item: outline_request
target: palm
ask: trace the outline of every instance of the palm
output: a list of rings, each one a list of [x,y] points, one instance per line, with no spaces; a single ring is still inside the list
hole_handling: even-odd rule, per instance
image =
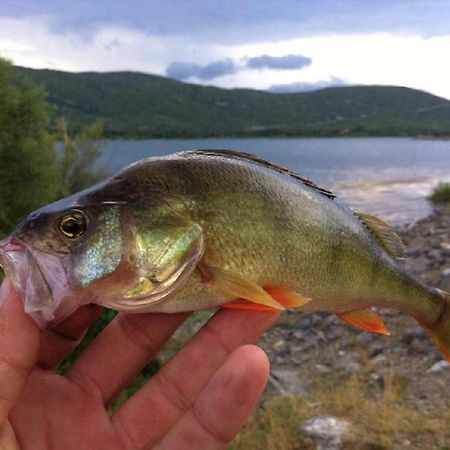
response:
[[[9,300],[0,310],[0,393],[0,448],[13,448],[13,442],[22,449],[134,449],[148,448],[171,449],[223,449],[235,435],[249,413],[264,387],[268,371],[267,357],[257,347],[245,344],[254,342],[277,315],[265,312],[221,311],[143,387],[110,416],[106,408],[108,404],[150,358],[154,356],[186,316],[182,314],[119,315],[96,339],[79,358],[64,377],[53,373],[51,369],[72,349],[87,326],[98,314],[98,308],[85,307],[54,330],[39,333],[31,319],[22,312],[18,299],[12,293]]]

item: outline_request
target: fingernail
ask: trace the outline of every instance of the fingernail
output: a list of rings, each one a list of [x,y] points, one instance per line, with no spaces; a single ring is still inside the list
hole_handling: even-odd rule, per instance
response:
[[[8,278],[5,278],[2,283],[0,287],[0,306],[2,306],[10,295],[12,288],[11,283]]]

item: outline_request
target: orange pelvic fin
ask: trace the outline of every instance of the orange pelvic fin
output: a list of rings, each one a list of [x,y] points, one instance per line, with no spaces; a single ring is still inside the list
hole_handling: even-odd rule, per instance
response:
[[[304,297],[299,294],[295,291],[290,288],[283,286],[275,286],[264,286],[264,290],[269,294],[276,300],[281,304],[287,308],[292,308],[301,307],[313,299]]]
[[[204,282],[209,283],[218,290],[234,298],[242,299],[274,309],[281,310],[286,308],[277,301],[259,285],[238,274],[221,268],[210,266],[203,262],[198,267]]]
[[[362,309],[364,310],[359,310],[342,313],[337,314],[337,316],[346,322],[367,331],[386,335],[390,334],[387,328],[380,317],[375,313],[369,309]]]

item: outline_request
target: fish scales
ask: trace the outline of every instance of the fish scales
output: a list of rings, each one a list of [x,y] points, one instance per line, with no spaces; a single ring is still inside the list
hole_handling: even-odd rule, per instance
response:
[[[24,298],[25,310],[42,323],[61,320],[82,304],[90,301],[128,312],[154,311],[169,312],[193,310],[218,306],[262,309],[296,307],[305,311],[325,311],[335,313],[348,322],[376,332],[387,332],[380,319],[366,308],[376,305],[397,308],[413,316],[427,329],[445,356],[450,359],[450,311],[448,294],[424,285],[398,265],[396,258],[401,253],[402,245],[395,233],[378,218],[349,209],[340,203],[332,193],[282,167],[264,161],[252,155],[222,150],[204,150],[152,158],[130,165],[108,180],[34,212],[6,239],[0,243],[0,262]],[[108,217],[108,226],[102,225],[101,217]],[[120,236],[115,237],[111,230],[120,230]]]
[[[246,160],[230,159],[222,155],[187,154],[179,158],[163,158],[155,166],[142,163],[123,176],[136,178],[136,190],[143,186],[164,190],[185,199],[193,219],[201,225],[205,235],[205,253],[207,260],[214,264],[237,272],[261,285],[283,282],[315,301],[307,309],[321,310],[321,302],[334,301],[336,310],[345,310],[347,300],[352,302],[357,298],[365,302],[382,297],[384,288],[380,281],[392,273],[388,270],[394,261],[381,248],[365,226],[353,216],[352,211],[289,175]],[[191,294],[189,285],[186,292],[154,309],[177,311]],[[206,291],[200,296],[201,286],[195,288],[199,308],[213,301],[212,292]],[[223,302],[223,295],[218,295],[217,302]],[[402,278],[395,272],[399,283]],[[340,293],[336,299],[336,289]]]

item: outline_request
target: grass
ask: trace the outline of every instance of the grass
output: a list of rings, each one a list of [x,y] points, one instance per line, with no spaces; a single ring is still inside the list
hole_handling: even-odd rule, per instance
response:
[[[439,183],[433,190],[429,198],[434,204],[450,203],[450,183]]]
[[[315,449],[314,444],[299,433],[298,428],[302,422],[314,415],[331,415],[348,420],[351,425],[351,431],[344,445],[345,450],[383,450],[408,447],[418,449],[441,450],[450,448],[450,433],[449,428],[450,414],[448,410],[433,412],[433,416],[425,416],[407,404],[404,396],[405,380],[393,371],[387,370],[382,377],[382,388],[370,386],[370,372],[353,376],[347,379],[338,379],[334,373],[323,377],[315,383],[308,398],[291,396],[267,397],[262,400],[252,419],[245,425],[228,450],[247,450],[251,449],[286,450]]]

